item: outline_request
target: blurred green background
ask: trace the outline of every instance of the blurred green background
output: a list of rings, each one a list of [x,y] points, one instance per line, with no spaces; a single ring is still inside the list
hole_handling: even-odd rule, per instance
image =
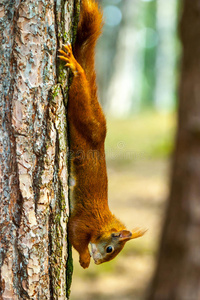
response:
[[[74,273],[71,291],[71,300],[98,300],[102,299],[139,300],[145,299],[155,266],[160,234],[162,227],[168,195],[171,157],[173,150],[176,128],[177,86],[179,74],[180,48],[177,32],[178,17],[180,8],[178,0],[103,0],[99,3],[103,6],[105,23],[102,35],[98,43],[96,57],[96,66],[100,101],[106,114],[108,131],[106,141],[106,153],[109,183],[109,204],[112,212],[126,224],[128,229],[140,226],[148,229],[147,233],[140,239],[129,242],[117,258],[110,262],[97,266],[92,261],[89,269],[83,270],[78,263],[78,254],[73,250],[74,264]]]

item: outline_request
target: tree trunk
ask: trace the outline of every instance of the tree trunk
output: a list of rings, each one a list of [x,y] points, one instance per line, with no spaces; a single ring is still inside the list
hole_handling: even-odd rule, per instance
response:
[[[180,86],[179,121],[174,162],[170,199],[162,239],[158,264],[149,299],[152,300],[195,300],[200,299],[200,100],[200,38],[200,8],[199,1],[183,0],[184,5],[181,26],[181,38],[183,46],[183,53],[182,72]]]
[[[70,25],[79,1],[70,0],[66,1],[52,0],[4,0],[0,7],[0,55],[1,59],[0,72],[0,224],[0,299],[67,299],[67,278],[70,279],[71,268],[66,268],[68,256],[67,237],[66,225],[69,211],[68,204],[67,141],[66,111],[63,101],[66,96],[67,79],[63,64],[56,63],[57,49],[72,36]]]

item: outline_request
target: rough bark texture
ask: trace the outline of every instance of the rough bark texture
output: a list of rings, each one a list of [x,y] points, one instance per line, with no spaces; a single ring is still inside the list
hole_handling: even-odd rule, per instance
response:
[[[67,158],[67,131],[65,107],[63,101],[66,94],[66,72],[56,59],[57,51],[61,44],[71,39],[71,24],[74,13],[74,6],[78,5],[78,1],[70,0],[66,1],[60,0],[3,0],[0,5],[0,55],[1,59],[0,72],[0,299],[66,299],[66,266],[68,254],[66,229],[68,213]]]
[[[170,200],[162,239],[158,264],[149,300],[195,300],[200,299],[200,100],[200,15],[200,4],[199,0],[183,0],[184,5],[181,26],[181,37],[183,45],[183,52],[182,73],[180,85],[179,122],[174,162]]]

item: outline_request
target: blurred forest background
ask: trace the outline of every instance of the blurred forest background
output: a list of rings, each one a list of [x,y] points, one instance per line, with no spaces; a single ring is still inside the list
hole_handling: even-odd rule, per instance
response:
[[[109,203],[112,211],[131,229],[138,226],[148,228],[146,235],[140,239],[130,242],[116,259],[108,263],[96,267],[92,261],[89,269],[83,271],[78,262],[78,255],[74,250],[74,274],[71,291],[71,300],[116,299],[128,300],[132,299],[139,300],[145,299],[155,268],[156,258],[169,190],[169,186],[171,154],[173,150],[176,127],[177,87],[179,76],[179,60],[181,51],[177,31],[177,25],[179,21],[180,9],[178,0],[103,0],[99,1],[103,8],[105,21],[103,32],[98,44],[96,58],[96,65],[100,99],[106,115],[108,132],[106,142],[106,152],[109,182]]]

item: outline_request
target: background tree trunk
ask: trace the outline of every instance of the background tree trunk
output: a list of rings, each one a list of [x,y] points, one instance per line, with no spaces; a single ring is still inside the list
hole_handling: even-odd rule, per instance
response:
[[[181,36],[183,47],[183,52],[182,73],[180,87],[179,120],[174,162],[170,200],[163,233],[158,264],[149,299],[152,300],[195,300],[200,299],[200,213],[200,100],[200,29],[200,6],[198,0],[183,0],[184,5],[181,26]]]
[[[68,254],[66,224],[69,211],[68,207],[67,164],[67,132],[65,107],[63,101],[66,95],[67,80],[66,71],[56,60],[57,50],[63,42],[71,41],[71,23],[79,1],[70,0],[66,1],[50,0],[16,0],[12,1],[4,0],[0,5],[0,55],[1,59],[0,72],[0,299],[66,299],[67,293],[66,280],[70,278],[71,267],[66,271]]]

